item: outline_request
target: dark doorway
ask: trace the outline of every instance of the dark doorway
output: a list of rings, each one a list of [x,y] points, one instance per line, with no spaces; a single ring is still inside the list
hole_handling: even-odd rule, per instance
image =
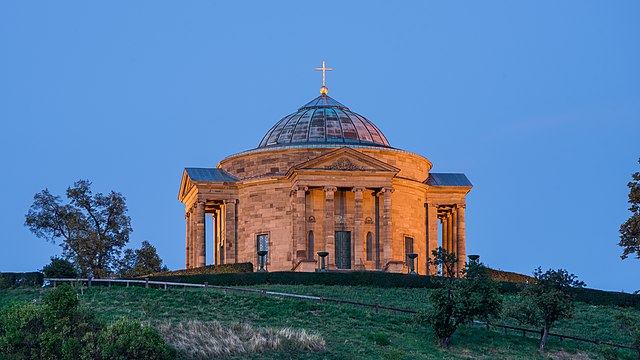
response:
[[[338,269],[351,269],[351,233],[347,231],[335,231],[335,253],[336,265]]]

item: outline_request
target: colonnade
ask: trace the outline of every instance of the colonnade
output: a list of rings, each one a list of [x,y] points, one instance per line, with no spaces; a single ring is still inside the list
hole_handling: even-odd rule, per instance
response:
[[[292,194],[295,198],[293,203],[295,207],[292,212],[294,228],[293,241],[295,248],[293,252],[296,256],[293,261],[297,261],[314,258],[316,254],[308,254],[306,238],[307,234],[306,227],[306,193],[310,187],[302,185],[297,185],[292,188]],[[329,266],[336,266],[335,251],[335,211],[334,196],[338,188],[334,186],[324,186],[320,189],[324,192],[324,223],[322,224],[325,236],[324,241],[324,251],[329,252]],[[382,238],[377,237],[378,241],[382,240],[383,265],[377,258],[377,267],[384,266],[392,259],[392,222],[391,195],[394,190],[389,187],[380,189],[374,196],[383,198],[383,206],[381,220]],[[350,188],[354,195],[354,216],[352,246],[352,267],[356,262],[357,256],[364,254],[364,231],[363,196],[367,187],[355,186]]]
[[[186,232],[186,269],[206,266],[206,214],[212,214],[213,220],[213,234],[214,262],[217,264],[225,263],[225,258],[237,262],[238,255],[237,238],[237,223],[236,208],[237,200],[233,199],[222,200],[197,201],[185,212]]]
[[[440,246],[449,253],[454,252],[458,260],[454,269],[457,277],[464,267],[466,256],[466,251],[465,204],[458,203],[445,205],[439,204],[428,204],[429,209],[427,215],[429,252],[428,256],[433,256],[430,252]],[[438,241],[438,220],[441,225],[441,229],[440,244]],[[430,269],[429,273],[433,275],[437,274],[437,269]]]

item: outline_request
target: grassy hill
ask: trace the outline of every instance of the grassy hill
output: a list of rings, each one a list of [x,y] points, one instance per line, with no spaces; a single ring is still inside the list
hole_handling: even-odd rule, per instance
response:
[[[222,290],[120,288],[92,287],[79,296],[83,305],[94,310],[102,320],[110,323],[122,317],[133,318],[159,326],[172,327],[192,321],[210,322],[215,321],[229,328],[242,324],[255,329],[272,328],[276,330],[284,328],[303,329],[310,334],[320,336],[326,344],[324,350],[312,352],[285,346],[261,353],[235,355],[236,359],[249,357],[272,359],[292,358],[311,359],[446,359],[469,358],[492,359],[578,358],[583,359],[636,358],[632,352],[565,340],[550,339],[548,354],[542,355],[537,353],[538,340],[518,333],[507,333],[478,326],[463,327],[456,333],[448,350],[442,350],[437,347],[432,330],[415,322],[411,315],[381,311],[377,314],[371,309],[294,299],[235,293],[225,294]],[[369,286],[277,285],[256,285],[255,288],[365,302],[416,310],[424,309],[430,306],[426,300],[429,289],[419,288],[382,288]],[[553,332],[625,344],[631,341],[617,331],[614,315],[623,312],[630,312],[639,317],[640,309],[609,306],[597,306],[578,303],[576,317],[559,323]],[[15,301],[39,301],[46,290],[30,288],[0,290],[0,309]]]

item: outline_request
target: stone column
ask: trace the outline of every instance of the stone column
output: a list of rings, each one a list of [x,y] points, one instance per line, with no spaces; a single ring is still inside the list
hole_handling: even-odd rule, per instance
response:
[[[457,244],[458,254],[459,261],[458,262],[459,269],[463,269],[466,259],[466,245],[465,222],[465,212],[466,204],[457,204],[457,236],[456,240]]]
[[[352,241],[353,242],[352,263],[354,269],[360,269],[359,265],[363,263],[363,258],[367,258],[363,252],[363,244],[364,240],[363,231],[363,195],[364,187],[355,187],[351,190],[354,192],[355,199],[354,224],[354,235]]]
[[[217,216],[215,212],[215,210],[212,214],[212,251],[211,249],[212,253],[211,252],[212,258],[212,262],[215,266],[216,262],[216,255],[217,251],[216,246],[217,226]]]
[[[236,224],[236,201],[234,198],[229,200],[225,200],[225,230],[226,234],[225,253],[225,263],[237,262],[236,253]],[[233,260],[228,257],[233,256]]]
[[[194,204],[190,210],[190,258],[191,268],[197,267],[197,250],[196,252],[197,238],[196,213],[195,212],[196,205]]]
[[[394,190],[393,188],[383,188],[381,191],[383,195],[383,255],[384,257],[383,268],[393,259],[392,255],[392,218],[391,199],[391,195]]]
[[[453,227],[454,219],[452,215],[451,209],[447,215],[447,246],[448,250],[446,250],[450,253],[454,252],[453,243]]]
[[[441,218],[441,246],[443,249],[448,251],[447,236],[447,218],[444,214]]]
[[[198,201],[196,207],[196,216],[197,238],[197,244],[196,248],[197,252],[197,266],[201,267],[206,265],[206,250],[205,227],[205,220],[204,201]]]
[[[452,208],[451,213],[451,222],[452,224],[451,241],[452,250],[455,254],[457,258],[459,256],[458,252],[457,243],[457,213],[455,208]],[[456,263],[455,267],[456,277],[459,272],[460,268],[458,267],[458,263]]]
[[[293,254],[294,262],[303,259],[310,257],[306,252],[306,192],[309,187],[296,185],[293,189],[295,193],[295,198],[293,215],[294,219],[293,223],[294,229],[293,227],[294,249]],[[303,251],[308,256],[301,256]]]
[[[190,260],[190,252],[191,248],[190,239],[190,224],[189,213],[185,212],[184,218],[185,216],[186,229],[185,236],[186,240],[185,255],[186,259],[185,260],[185,269],[189,269],[191,265]]]
[[[433,258],[432,251],[437,249],[439,245],[438,236],[438,214],[437,216],[438,206],[435,204],[428,204],[427,214],[428,218],[428,236],[429,240],[428,243],[428,247],[425,259],[429,258]],[[437,266],[429,265],[429,275],[438,275],[438,270]]]
[[[334,202],[334,194],[337,189],[336,187],[329,186],[325,186],[323,189],[325,193],[325,251],[329,253],[328,258],[328,265],[333,265],[334,268],[336,263],[335,256],[335,237]]]

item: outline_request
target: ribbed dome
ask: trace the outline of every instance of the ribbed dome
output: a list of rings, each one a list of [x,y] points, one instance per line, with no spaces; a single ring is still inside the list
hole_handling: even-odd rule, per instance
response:
[[[260,143],[259,148],[282,145],[291,145],[305,143],[353,144],[390,147],[389,143],[382,132],[372,123],[363,116],[351,111],[345,106],[328,96],[323,94],[300,108],[296,112],[285,117],[279,121],[269,130]]]

